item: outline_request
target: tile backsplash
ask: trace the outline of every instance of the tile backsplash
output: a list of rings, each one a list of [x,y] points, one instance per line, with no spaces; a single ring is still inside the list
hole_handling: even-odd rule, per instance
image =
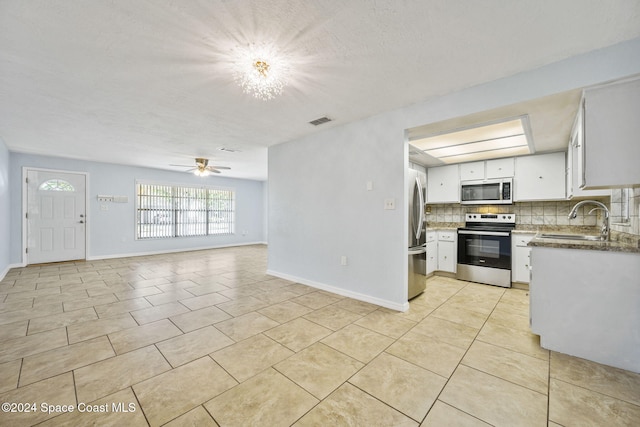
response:
[[[612,223],[611,228],[615,231],[636,235],[640,235],[640,188],[629,189],[628,208],[628,219],[624,222],[616,222],[622,220],[620,213],[626,201],[621,200],[622,194],[622,190],[613,190],[611,199]]]
[[[576,219],[569,220],[568,215],[571,209],[575,205],[576,201],[549,201],[547,202],[518,202],[511,205],[482,205],[472,206],[456,204],[427,204],[427,212],[430,207],[432,213],[427,213],[426,218],[427,222],[450,223],[461,223],[465,221],[464,214],[469,213],[514,213],[516,217],[516,224],[529,225],[564,225],[587,226],[598,226],[601,222],[601,211],[597,211],[590,215],[588,213],[593,206],[585,206],[579,209]],[[608,204],[609,200],[600,198],[599,201]]]

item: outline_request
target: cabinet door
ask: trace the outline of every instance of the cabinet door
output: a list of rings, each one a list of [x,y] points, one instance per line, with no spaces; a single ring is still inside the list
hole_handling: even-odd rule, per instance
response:
[[[579,197],[583,198],[592,197],[606,196],[610,195],[610,190],[586,190],[579,188],[583,185],[584,179],[584,170],[582,167],[581,155],[583,146],[582,114],[580,112],[576,118],[576,122],[572,131],[571,138],[568,148],[567,155],[567,198]]]
[[[479,162],[465,163],[460,165],[460,181],[475,180],[481,180],[485,179],[485,161]]]
[[[514,158],[506,158],[504,159],[500,159],[490,160],[486,161],[486,178],[489,179],[510,177],[514,177]]]
[[[566,198],[565,156],[564,152],[551,153],[539,155],[525,156],[516,158],[514,185],[514,201],[553,200],[562,200]]]
[[[458,165],[449,165],[427,169],[428,178],[427,179],[427,203],[459,203],[460,199],[459,170]]]
[[[512,281],[517,282],[529,283],[530,279],[530,258],[531,248],[526,246],[516,246],[514,253],[513,269],[512,274]]]
[[[426,274],[428,275],[432,273],[437,269],[438,257],[438,242],[434,240],[427,242],[426,247],[427,264],[426,269]]]
[[[583,138],[584,172],[585,178],[583,188],[629,187],[640,184],[640,169],[637,164],[640,157],[640,144],[637,139],[640,134],[640,121],[637,116],[640,109],[640,79],[636,79],[585,90],[584,95],[584,133]]]
[[[455,273],[456,269],[455,256],[455,243],[448,241],[438,241],[438,270],[448,272]]]

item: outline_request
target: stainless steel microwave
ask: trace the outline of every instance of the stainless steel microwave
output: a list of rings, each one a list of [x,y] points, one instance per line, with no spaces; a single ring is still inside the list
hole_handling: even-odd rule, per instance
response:
[[[513,182],[512,178],[504,178],[502,179],[470,181],[461,181],[461,204],[513,204]]]

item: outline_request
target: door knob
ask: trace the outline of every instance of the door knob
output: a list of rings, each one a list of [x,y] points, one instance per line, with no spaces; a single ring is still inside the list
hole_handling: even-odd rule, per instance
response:
[[[80,214],[80,218],[83,218],[84,216],[84,214]]]
[[[81,220],[78,222],[82,224],[85,222],[82,220]]]

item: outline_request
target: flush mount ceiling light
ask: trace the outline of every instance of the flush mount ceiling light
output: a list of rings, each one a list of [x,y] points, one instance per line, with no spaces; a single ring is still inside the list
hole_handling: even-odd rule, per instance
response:
[[[527,115],[463,128],[435,135],[413,139],[409,143],[426,154],[448,164],[530,154],[534,152],[529,123]]]
[[[234,78],[245,93],[253,95],[255,98],[267,101],[281,94],[288,81],[290,73],[290,67],[289,62],[286,56],[280,53],[272,46],[268,44],[251,44],[245,47],[236,49],[235,55],[236,59],[234,63]]]

